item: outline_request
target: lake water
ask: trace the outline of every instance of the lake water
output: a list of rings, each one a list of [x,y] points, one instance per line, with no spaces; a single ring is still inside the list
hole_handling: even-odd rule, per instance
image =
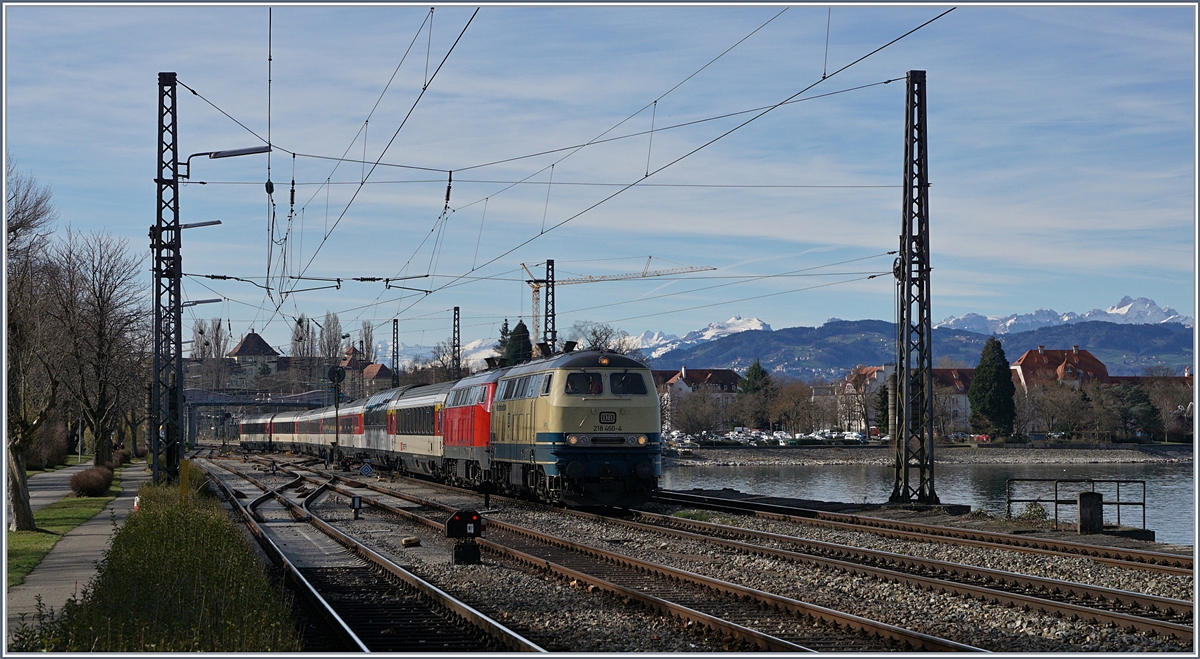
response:
[[[1157,542],[1195,545],[1195,503],[1193,463],[1139,463],[1132,464],[1043,465],[938,464],[935,473],[935,490],[943,504],[965,504],[1001,517],[1006,512],[1006,480],[1012,478],[1120,480],[1146,480],[1145,527],[1155,531]],[[731,488],[744,492],[762,495],[855,503],[883,503],[892,491],[894,468],[888,465],[853,465],[731,466],[676,467],[664,465],[660,488],[674,490]],[[1014,485],[1014,498],[1053,498],[1053,484]],[[1121,521],[1124,526],[1141,527],[1142,515],[1141,507],[1122,506]],[[1121,484],[1121,501],[1141,501],[1141,486]],[[1058,498],[1073,500],[1083,486],[1075,484],[1061,484]],[[1059,523],[1075,521],[1075,505],[1059,507]],[[1096,491],[1102,491],[1106,502],[1115,500],[1115,485],[1097,484]],[[1115,506],[1105,505],[1106,523],[1116,523]],[[1020,514],[1026,504],[1013,504],[1013,514]],[[1053,517],[1052,504],[1044,503],[1048,513]],[[1037,491],[1017,488],[1042,488]]]

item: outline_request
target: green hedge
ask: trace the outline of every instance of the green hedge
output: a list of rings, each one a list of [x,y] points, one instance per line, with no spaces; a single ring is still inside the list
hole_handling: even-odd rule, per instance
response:
[[[291,618],[290,597],[279,587],[271,584],[250,543],[215,500],[192,495],[181,504],[178,486],[142,485],[139,511],[131,514],[115,535],[96,576],[77,599],[69,600],[58,617],[51,611],[40,611],[32,625],[18,626],[9,650],[67,652],[295,652],[301,650],[299,633]]]

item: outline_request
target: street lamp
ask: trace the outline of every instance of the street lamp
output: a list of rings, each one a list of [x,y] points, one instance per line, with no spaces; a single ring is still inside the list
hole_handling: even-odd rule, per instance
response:
[[[153,341],[154,345],[149,427],[154,481],[160,480],[159,453],[164,455],[167,478],[174,479],[183,452],[185,432],[184,419],[182,336],[182,308],[210,301],[183,302],[181,284],[182,272],[180,250],[182,229],[216,225],[219,221],[180,225],[178,196],[180,181],[190,179],[190,158],[203,155],[213,159],[271,152],[270,144],[241,149],[202,152],[191,155],[184,162],[184,171],[180,171],[177,124],[177,81],[175,72],[160,72],[158,78],[159,97],[158,158],[155,181],[158,189],[156,223],[150,230],[150,244],[153,257],[154,315]]]
[[[272,150],[270,145],[259,145],[259,146],[236,149],[206,152],[200,152],[189,155],[184,164],[187,169],[186,172],[179,174],[179,178],[190,179],[190,162],[192,158],[199,156],[208,156],[209,159],[214,159],[268,153]]]

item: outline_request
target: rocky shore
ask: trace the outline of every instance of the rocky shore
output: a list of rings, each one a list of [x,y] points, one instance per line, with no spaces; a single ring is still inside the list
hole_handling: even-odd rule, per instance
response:
[[[936,462],[943,464],[1082,464],[1163,462],[1168,463],[1189,463],[1194,459],[1190,446],[1147,446],[1140,448],[1079,448],[939,447],[935,449]],[[700,448],[692,450],[690,456],[663,456],[664,465],[677,467],[700,466],[875,464],[888,465],[894,462],[894,453],[890,447],[860,447]]]

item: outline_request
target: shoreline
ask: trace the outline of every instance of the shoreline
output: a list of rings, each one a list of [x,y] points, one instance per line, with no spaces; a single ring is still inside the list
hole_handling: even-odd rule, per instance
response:
[[[1143,450],[1119,448],[1008,448],[936,447],[934,455],[936,464],[1125,464],[1148,463],[1189,463],[1193,461],[1192,446],[1172,447],[1146,446]],[[895,464],[894,448],[881,447],[753,448],[708,447],[693,449],[690,457],[663,456],[663,465],[671,467],[832,465],[852,464],[883,465]]]

